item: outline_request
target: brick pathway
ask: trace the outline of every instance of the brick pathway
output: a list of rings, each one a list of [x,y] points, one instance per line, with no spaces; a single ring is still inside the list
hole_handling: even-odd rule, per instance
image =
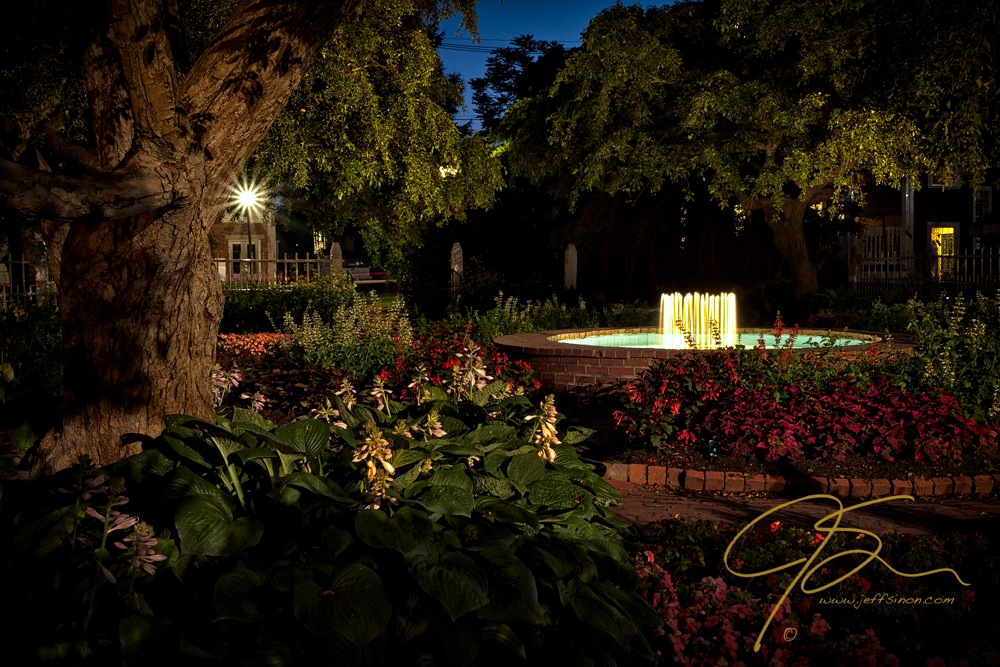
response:
[[[889,500],[845,513],[840,526],[865,528],[874,532],[895,531],[916,534],[931,534],[951,530],[966,530],[991,531],[1000,530],[1000,499],[955,499],[933,500]],[[751,521],[769,509],[797,498],[727,496],[709,493],[691,494],[667,490],[637,487],[632,489],[619,489],[623,503],[614,510],[624,519],[639,524],[674,517],[694,520],[701,519],[729,522]],[[780,520],[809,530],[816,521],[839,509],[833,499],[816,501],[800,501],[769,516],[766,521]],[[862,502],[854,499],[843,499],[844,507],[848,509]]]

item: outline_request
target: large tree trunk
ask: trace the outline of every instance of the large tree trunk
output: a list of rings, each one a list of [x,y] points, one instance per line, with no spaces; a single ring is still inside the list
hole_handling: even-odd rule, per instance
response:
[[[354,0],[245,0],[187,74],[177,73],[165,29],[164,4],[157,0],[109,0],[110,31],[97,37],[84,57],[97,150],[91,157],[81,149],[72,151],[78,173],[43,172],[0,159],[0,203],[36,217],[71,223],[63,246],[59,287],[64,339],[64,409],[62,429],[43,438],[32,464],[35,473],[59,470],[85,456],[103,466],[138,450],[136,436],[157,436],[166,414],[183,413],[209,419],[213,416],[211,372],[224,299],[209,247],[209,228],[217,217],[225,193],[321,49],[353,9]]]
[[[763,208],[765,221],[772,232],[776,248],[788,264],[792,273],[793,285],[793,295],[797,297],[813,293],[819,290],[817,270],[810,257],[804,231],[804,218],[808,202],[789,198],[786,202],[783,213],[779,214],[769,205]]]
[[[64,245],[60,290],[64,343],[64,412],[62,432],[48,436],[41,452],[46,468],[58,470],[76,462],[81,455],[87,455],[98,465],[106,465],[138,450],[136,444],[124,449],[120,441],[131,434],[156,435],[163,427],[163,415],[182,412],[210,420],[214,414],[210,378],[223,302],[219,279],[211,262],[206,222],[194,204],[159,218],[153,213],[113,222],[74,226]]]

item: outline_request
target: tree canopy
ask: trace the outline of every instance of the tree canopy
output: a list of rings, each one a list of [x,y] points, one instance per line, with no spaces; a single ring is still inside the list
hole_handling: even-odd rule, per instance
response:
[[[928,170],[950,180],[981,181],[988,167],[996,164],[996,91],[997,11],[993,5],[967,1],[950,3],[947,10],[932,2],[761,0],[706,0],[645,9],[615,5],[590,21],[582,47],[571,55],[549,93],[516,102],[499,128],[529,178],[554,180],[572,206],[584,192],[635,193],[702,178],[719,203],[761,213],[790,267],[799,295],[819,287],[803,233],[803,220],[814,203],[838,204],[845,192],[857,187],[862,173],[890,186]],[[542,146],[516,131],[542,108],[548,141]]]

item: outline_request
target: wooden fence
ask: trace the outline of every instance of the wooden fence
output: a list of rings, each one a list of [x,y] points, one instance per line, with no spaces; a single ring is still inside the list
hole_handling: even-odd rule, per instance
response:
[[[358,286],[379,286],[392,281],[388,272],[373,270],[369,267],[343,267],[340,261],[322,257],[302,257],[296,256],[279,259],[216,259],[216,266],[225,289],[238,289],[242,286],[266,284],[273,285],[290,284],[344,271]]]
[[[855,291],[872,294],[897,295],[916,291],[927,285],[936,285],[962,290],[994,291],[1000,288],[1000,251],[988,248],[979,251],[947,255],[916,257],[889,256],[878,258],[866,257],[858,260],[852,270],[851,285]]]
[[[262,284],[277,285],[289,285],[299,281],[309,280],[336,272],[344,272],[360,287],[377,288],[393,281],[387,272],[373,270],[369,267],[342,267],[341,262],[327,258],[301,257],[295,256],[278,259],[243,259],[239,260],[219,259],[215,261],[224,289],[238,289]],[[47,284],[47,272],[23,257],[16,258],[7,254],[0,256],[0,312],[12,307],[23,307],[40,302],[56,293],[54,287]]]

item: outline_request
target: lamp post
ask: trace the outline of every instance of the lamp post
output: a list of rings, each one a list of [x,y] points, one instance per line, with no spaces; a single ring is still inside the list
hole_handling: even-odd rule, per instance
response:
[[[254,180],[241,179],[240,182],[230,187],[232,197],[231,202],[237,208],[238,212],[246,216],[247,226],[247,260],[250,261],[250,253],[253,246],[251,225],[252,221],[252,213],[262,211],[265,203],[265,198],[262,188]],[[247,264],[251,269],[252,274],[252,264]]]

